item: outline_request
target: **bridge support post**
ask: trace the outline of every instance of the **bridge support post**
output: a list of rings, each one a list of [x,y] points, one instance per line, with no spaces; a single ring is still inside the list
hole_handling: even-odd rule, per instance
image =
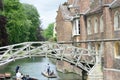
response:
[[[88,73],[88,77],[87,80],[103,80],[103,73],[101,69],[101,64],[95,64],[91,71]]]
[[[101,43],[100,50],[98,55],[96,55],[96,63],[90,71],[89,71],[87,80],[103,80],[103,75],[102,64],[101,59],[104,48],[103,49],[104,45],[103,47],[104,43],[102,41]]]
[[[29,54],[29,58],[31,58],[30,47],[29,45],[26,51],[27,54]]]

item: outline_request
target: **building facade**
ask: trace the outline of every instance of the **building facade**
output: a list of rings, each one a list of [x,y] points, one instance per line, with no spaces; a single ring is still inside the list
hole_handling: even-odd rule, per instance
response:
[[[75,45],[83,48],[94,49],[97,51],[99,51],[103,46],[102,58],[103,56],[103,68],[102,68],[104,76],[103,77],[104,80],[119,80],[120,72],[120,32],[120,0],[69,0],[59,7],[56,19],[57,37],[58,42],[63,41],[67,42],[68,41],[78,42],[83,41],[87,41],[85,42],[86,43],[82,42]],[[66,9],[64,8],[61,9],[62,6],[66,7]],[[68,39],[65,39],[66,38]],[[106,40],[108,41],[105,41]]]

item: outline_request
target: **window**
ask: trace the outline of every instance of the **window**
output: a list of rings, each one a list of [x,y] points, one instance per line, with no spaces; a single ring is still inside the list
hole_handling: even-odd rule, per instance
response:
[[[116,42],[114,46],[114,50],[115,56],[116,58],[120,58],[120,42]]]
[[[103,32],[104,31],[104,27],[103,18],[103,14],[100,18],[100,32]]]
[[[72,32],[73,36],[78,35],[80,35],[80,20],[79,19],[75,19],[74,21],[73,19],[73,30],[72,28],[73,31]]]
[[[114,30],[119,30],[120,28],[120,16],[118,11],[116,11],[114,17]]]
[[[94,30],[94,33],[98,33],[98,20],[99,19],[95,18]]]
[[[88,35],[91,34],[92,34],[91,31],[91,21],[92,20],[88,19],[87,24],[87,31]]]
[[[78,24],[79,31],[78,31],[80,35],[80,21],[79,19]]]

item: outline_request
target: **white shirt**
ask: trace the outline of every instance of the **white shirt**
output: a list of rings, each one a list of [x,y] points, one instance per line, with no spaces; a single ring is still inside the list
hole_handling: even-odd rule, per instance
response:
[[[22,76],[20,72],[17,72],[16,74],[16,78],[19,79],[21,79]]]

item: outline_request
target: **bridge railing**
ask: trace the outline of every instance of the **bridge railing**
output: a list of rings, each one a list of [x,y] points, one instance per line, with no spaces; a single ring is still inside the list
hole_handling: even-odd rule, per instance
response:
[[[16,44],[8,46],[0,47],[0,65],[3,65],[9,62],[14,61],[17,59],[19,59],[29,57],[31,58],[33,56],[37,56],[50,57],[55,58],[61,60],[63,60],[75,65],[76,66],[77,66],[86,71],[89,71],[93,66],[96,62],[96,51],[92,50],[85,49],[72,46],[71,45],[61,44],[46,42],[23,42],[25,43]]]

